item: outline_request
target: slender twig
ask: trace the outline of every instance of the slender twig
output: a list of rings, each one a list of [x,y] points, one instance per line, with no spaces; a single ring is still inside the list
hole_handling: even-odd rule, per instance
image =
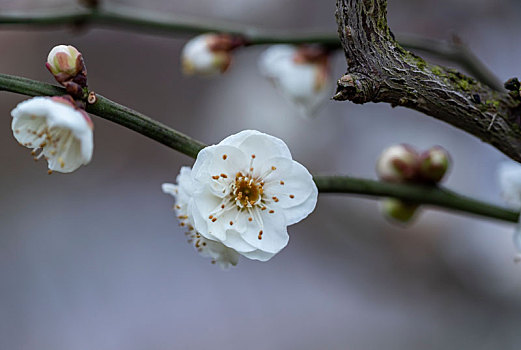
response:
[[[160,13],[113,5],[96,9],[87,9],[59,14],[46,12],[30,13],[0,13],[0,25],[14,26],[19,25],[26,27],[35,26],[39,28],[43,26],[53,27],[67,25],[83,27],[92,25],[120,29],[129,29],[142,32],[147,31],[168,34],[198,34],[210,32],[221,32],[239,35],[245,38],[249,45],[280,44],[280,43],[295,44],[316,43],[332,48],[341,48],[337,33],[319,33],[313,32],[294,34],[286,32],[269,31],[250,26],[222,22],[210,21],[206,19]],[[403,34],[398,34],[397,38],[401,45],[408,49],[422,51],[455,63],[461,66],[477,79],[498,91],[503,89],[502,84],[486,66],[464,45]]]
[[[517,222],[519,214],[513,211],[463,196],[443,188],[401,184],[392,184],[364,179],[360,179],[344,176],[314,176],[315,181],[321,193],[343,193],[356,194],[374,197],[392,197],[423,204],[428,204],[439,207],[506,221]],[[197,154],[205,145],[136,111],[121,105],[97,94],[97,103],[87,106],[87,111],[98,116],[124,126],[189,156],[195,158]],[[0,74],[0,91],[6,91],[18,93],[30,96],[49,96],[65,94],[65,90],[60,87],[20,77]]]

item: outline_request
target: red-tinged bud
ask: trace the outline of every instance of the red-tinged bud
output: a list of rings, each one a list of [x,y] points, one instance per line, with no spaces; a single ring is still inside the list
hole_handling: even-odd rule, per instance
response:
[[[420,159],[419,174],[424,181],[430,182],[437,183],[442,180],[448,169],[450,165],[450,157],[447,151],[443,148],[439,146],[435,146],[421,154]]]
[[[417,175],[419,160],[419,156],[415,150],[411,146],[403,144],[398,145],[390,146],[383,151],[378,160],[376,167],[377,174],[380,179],[384,181],[398,183],[414,180]]]

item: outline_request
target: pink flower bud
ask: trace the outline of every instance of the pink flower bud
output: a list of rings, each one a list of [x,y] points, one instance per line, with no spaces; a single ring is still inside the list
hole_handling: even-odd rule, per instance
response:
[[[403,144],[394,145],[387,148],[383,151],[378,160],[376,167],[377,174],[380,179],[384,181],[397,183],[409,181],[416,177],[417,173],[419,158],[418,154],[411,146]]]
[[[49,53],[46,65],[49,70],[52,74],[56,76],[62,74],[73,77],[79,73],[83,69],[82,65],[78,62],[81,58],[81,54],[75,47],[68,45],[58,45],[53,48]]]
[[[450,157],[447,151],[443,148],[439,146],[435,146],[421,154],[420,159],[419,173],[422,179],[431,182],[438,183],[443,177],[447,171],[449,167],[450,163]]]

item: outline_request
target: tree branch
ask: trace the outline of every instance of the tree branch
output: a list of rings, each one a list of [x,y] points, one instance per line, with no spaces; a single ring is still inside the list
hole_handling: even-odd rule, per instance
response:
[[[318,33],[314,32],[294,34],[286,32],[266,31],[258,28],[224,22],[212,22],[207,19],[190,17],[146,11],[141,9],[137,11],[131,8],[112,5],[113,6],[56,14],[54,10],[52,13],[0,13],[0,25],[8,26],[38,27],[75,26],[82,28],[86,26],[98,26],[119,29],[129,29],[141,32],[146,31],[167,34],[188,34],[192,35],[210,32],[220,32],[234,34],[244,37],[249,45],[284,44],[307,44],[311,43],[320,44],[332,49],[341,48],[341,44],[336,33]],[[502,84],[470,50],[463,45],[402,34],[398,34],[397,38],[401,45],[414,51],[422,51],[455,63],[459,65],[477,79],[498,91],[503,91]]]
[[[512,222],[517,222],[519,214],[513,211],[466,197],[442,188],[400,184],[392,184],[375,181],[344,176],[314,176],[315,181],[321,193],[346,193],[363,195],[373,197],[393,197],[412,202],[428,204],[442,208],[452,209],[471,214]],[[127,107],[121,105],[97,94],[97,102],[87,106],[87,111],[98,116],[126,127],[193,158],[206,145]],[[32,96],[57,96],[65,94],[65,89],[49,84],[15,76],[0,74],[0,91],[7,91]]]
[[[338,90],[334,98],[338,100],[349,100],[356,103],[377,102],[385,102],[395,106],[402,106],[416,110],[451,124],[471,134],[492,145],[514,160],[521,161],[521,132],[519,126],[520,102],[506,93],[498,92],[457,71],[431,64],[403,49],[393,37],[387,25],[386,14],[386,0],[337,0],[337,23],[348,66],[347,73],[338,82]]]

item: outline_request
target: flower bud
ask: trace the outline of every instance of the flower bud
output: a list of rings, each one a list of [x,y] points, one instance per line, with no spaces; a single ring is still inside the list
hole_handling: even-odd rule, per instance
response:
[[[231,63],[232,59],[231,51],[244,44],[240,38],[236,38],[226,34],[203,34],[191,39],[184,47],[181,54],[181,61],[183,73],[187,75],[200,75],[209,76],[224,73],[228,68]]]
[[[429,182],[438,183],[443,177],[447,171],[450,164],[450,157],[447,151],[443,148],[439,146],[435,146],[421,154],[420,158],[419,173],[421,178]]]
[[[418,204],[410,204],[394,198],[387,198],[383,200],[382,210],[385,215],[389,218],[400,222],[405,223],[409,222],[414,216],[418,208]]]
[[[47,60],[46,66],[49,70],[54,76],[65,75],[69,77],[73,77],[79,73],[82,70],[83,66],[80,61],[81,61],[81,54],[75,47],[68,45],[58,45],[53,48],[49,53]]]
[[[376,169],[378,177],[383,181],[399,183],[400,182],[405,182],[415,178],[417,174],[418,164],[419,157],[417,153],[411,146],[403,144],[391,146],[385,149],[380,156],[377,162]]]
[[[259,68],[262,74],[289,100],[300,110],[305,117],[313,117],[321,105],[328,100],[332,92],[332,81],[329,66],[329,56],[328,51],[321,47],[315,46],[304,46],[300,47],[288,45],[273,45],[262,54],[259,61]]]

